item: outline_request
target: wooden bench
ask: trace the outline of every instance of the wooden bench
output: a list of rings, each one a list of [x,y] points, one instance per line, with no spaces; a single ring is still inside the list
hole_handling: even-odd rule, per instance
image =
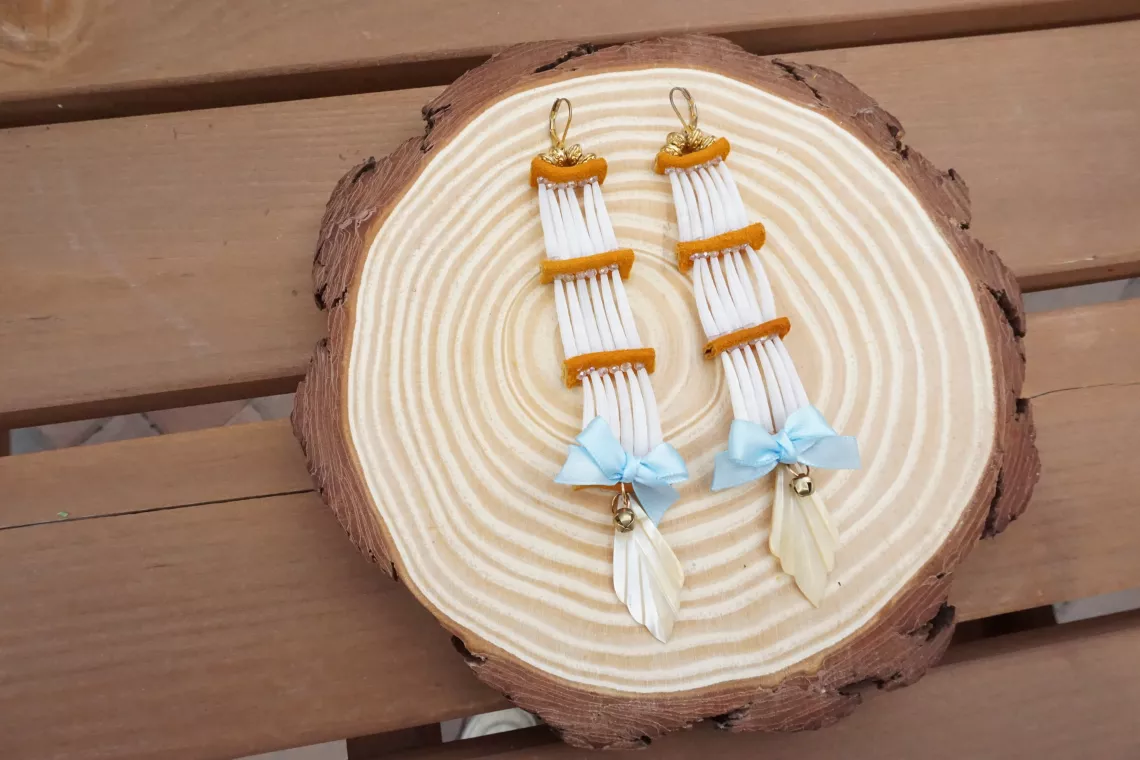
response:
[[[749,48],[839,69],[902,120],[910,140],[941,167],[955,167],[971,186],[976,235],[1001,253],[1027,291],[1140,275],[1140,68],[1140,2],[822,0],[809,10],[756,1],[552,4],[519,0],[483,6],[451,0],[323,3],[275,8],[233,3],[102,3],[14,2],[0,14],[0,429],[289,391],[295,386],[325,325],[310,296],[311,256],[324,203],[338,176],[363,157],[383,154],[422,129],[418,107],[461,71],[511,42],[566,36],[607,43],[682,30],[724,33]],[[475,679],[430,615],[355,552],[315,492],[287,422],[256,424],[0,459],[0,758],[222,758],[410,728],[507,706]],[[1031,315],[1026,396],[1033,399],[1044,474],[1027,514],[994,545],[985,542],[967,560],[951,596],[963,619],[972,621],[1140,585],[1140,467],[1140,300]],[[945,663],[912,688],[882,696],[833,729],[788,736],[732,735],[701,729],[656,741],[649,756],[681,759],[712,751],[724,757],[1127,757],[1140,751],[1131,716],[1140,694],[1140,616],[1124,615],[954,645]],[[582,757],[545,732],[526,733],[410,750],[415,757]]]

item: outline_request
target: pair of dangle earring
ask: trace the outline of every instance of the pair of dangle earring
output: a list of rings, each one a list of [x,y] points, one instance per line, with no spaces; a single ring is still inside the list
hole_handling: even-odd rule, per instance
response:
[[[555,482],[580,487],[604,487],[615,491],[611,507],[614,520],[613,578],[615,592],[633,618],[664,643],[679,613],[684,576],[680,563],[656,527],[677,496],[673,486],[689,477],[682,458],[662,437],[659,413],[649,377],[655,366],[655,352],[641,343],[623,284],[633,266],[634,252],[618,245],[600,188],[608,172],[605,160],[566,143],[572,112],[569,101],[559,98],[550,111],[551,148],[531,161],[531,183],[537,190],[547,258],[540,267],[542,282],[553,286],[557,319],[564,353],[563,379],[567,386],[583,388],[583,428]],[[777,470],[770,548],[810,601],[817,605],[825,592],[839,538],[811,479],[810,467],[858,467],[855,439],[837,436],[809,402],[782,339],[791,327],[788,318],[776,317],[771,289],[756,251],[764,243],[764,226],[747,223],[744,205],[725,161],[729,152],[728,140],[706,136],[697,126],[697,108],[686,90],[675,87],[669,97],[685,128],[669,135],[655,162],[655,170],[670,179],[678,221],[677,264],[682,271],[691,273],[701,322],[708,339],[704,356],[722,362],[735,416],[726,451],[717,456],[713,490],[745,484]],[[688,102],[688,119],[677,110],[674,98],[680,92]],[[567,109],[567,124],[559,133],[556,120],[563,104]]]

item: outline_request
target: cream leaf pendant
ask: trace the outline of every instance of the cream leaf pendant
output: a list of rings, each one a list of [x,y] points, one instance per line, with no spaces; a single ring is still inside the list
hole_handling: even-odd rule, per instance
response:
[[[779,560],[783,571],[793,577],[800,590],[811,603],[818,607],[826,594],[829,576],[835,566],[835,554],[838,547],[838,535],[824,502],[817,494],[807,473],[797,473],[784,465],[777,468],[769,546],[771,553]]]
[[[680,609],[680,593],[684,583],[683,569],[679,561],[641,505],[627,494],[623,493],[614,498],[615,521],[613,575],[615,593],[626,606],[631,616],[661,642],[668,642]]]

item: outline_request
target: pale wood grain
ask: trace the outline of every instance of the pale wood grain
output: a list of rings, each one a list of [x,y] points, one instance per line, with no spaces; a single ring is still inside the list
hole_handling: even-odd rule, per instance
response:
[[[13,426],[287,390],[297,381],[323,328],[306,292],[318,223],[329,188],[345,169],[364,156],[385,154],[402,139],[423,132],[417,109],[438,90],[424,90],[79,124],[0,131],[0,161],[7,169],[0,190],[0,259],[5,297],[0,300],[0,354],[21,360],[0,362],[0,423]],[[1108,80],[1105,91],[1120,93],[1140,89],[1140,73],[1128,63],[1140,38],[1140,24],[1124,24],[811,54],[811,61],[851,71],[856,83],[907,118],[908,140],[959,171],[973,188],[976,230],[1003,243],[1002,257],[1029,285],[1048,286],[1140,272],[1139,174],[1127,170],[1138,163],[1140,107],[1134,98],[1103,96],[1090,83]],[[1016,104],[996,122],[987,117],[998,101]],[[956,66],[934,69],[944,60],[956,60]]]
[[[567,55],[565,43],[515,47],[465,76],[426,107],[432,127],[424,139],[408,141],[371,171],[351,170],[332,192],[314,265],[314,293],[329,313],[329,333],[297,394],[296,430],[326,501],[364,552],[389,560],[403,582],[470,651],[477,675],[550,723],[575,746],[628,747],[716,714],[738,730],[795,730],[829,724],[854,708],[848,684],[874,678],[902,685],[916,680],[948,643],[954,611],[943,612],[949,573],[1000,514],[1019,515],[1038,476],[1029,415],[1013,409],[1023,381],[1018,290],[995,257],[961,231],[969,212],[957,175],[939,173],[915,150],[896,149],[897,123],[844,79],[826,70],[771,63],[714,37],[683,37],[577,55],[566,69],[548,69]],[[744,203],[771,228],[763,255],[782,309],[800,329],[788,339],[813,400],[867,452],[861,470],[823,486],[841,535],[841,565],[819,609],[805,601],[759,546],[772,515],[763,489],[711,494],[705,484],[729,423],[726,393],[701,356],[694,309],[661,309],[640,330],[668,358],[655,378],[665,436],[688,461],[692,477],[661,530],[686,570],[681,615],[666,644],[645,635],[613,595],[612,525],[598,496],[550,487],[564,448],[580,428],[580,410],[557,378],[551,292],[535,283],[534,262],[543,259],[542,235],[526,178],[526,160],[546,147],[542,116],[556,95],[579,103],[578,140],[612,161],[605,193],[624,202],[613,214],[617,236],[638,251],[642,264],[629,297],[689,303],[688,286],[673,264],[669,185],[638,172],[676,123],[663,94],[678,83],[698,93],[705,125],[728,137]],[[363,215],[370,219],[369,232],[345,233]],[[1023,447],[1009,444],[1024,425]]]
[[[689,0],[663,0],[648,9],[640,4],[582,0],[571,7],[553,6],[545,0],[512,0],[489,6],[465,0],[388,0],[382,3],[339,0],[284,5],[268,0],[242,2],[159,0],[21,0],[0,6],[0,125],[91,118],[126,112],[141,113],[343,92],[444,83],[492,52],[517,43],[551,39],[604,43],[682,32],[726,33],[755,51],[764,53],[1019,29],[1124,18],[1140,13],[1137,2],[1116,0],[827,0],[806,4],[726,0],[694,6]]]
[[[358,556],[315,494],[256,498],[294,488],[301,474],[300,454],[284,421],[0,460],[0,493],[17,482],[20,498],[4,500],[4,512],[37,518],[64,509],[86,516],[137,513],[0,531],[0,606],[6,613],[0,639],[0,724],[0,745],[11,758],[224,757],[412,726],[501,706],[501,698],[477,683],[432,619],[407,593]],[[1140,533],[1133,495],[1140,486],[1140,471],[1131,465],[1132,452],[1140,448],[1140,360],[1132,349],[1140,338],[1140,300],[1032,316],[1027,348],[1031,358],[1026,388],[1035,399],[1044,476],[1026,515],[995,543],[983,542],[962,566],[952,597],[963,620],[1140,585],[1140,557],[1129,539]],[[170,480],[142,478],[138,496],[130,493],[131,478],[149,470],[170,472]],[[245,499],[138,514],[149,507],[197,503],[226,496]],[[1093,471],[1102,466],[1114,474],[1112,484],[1089,483]]]

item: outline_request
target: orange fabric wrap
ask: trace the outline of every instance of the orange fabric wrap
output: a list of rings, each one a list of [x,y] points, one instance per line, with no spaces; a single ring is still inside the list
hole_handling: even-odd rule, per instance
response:
[[[648,372],[652,373],[655,368],[655,351],[651,348],[630,349],[598,352],[579,355],[566,359],[563,364],[563,381],[569,389],[581,384],[580,375],[584,372],[597,369],[606,369],[624,364],[643,365]]]
[[[608,165],[604,158],[594,158],[573,166],[565,167],[557,166],[546,161],[540,157],[536,157],[532,160],[531,169],[531,187],[537,187],[539,178],[555,184],[578,182],[595,179],[600,183],[604,183],[607,173]]]
[[[690,271],[693,264],[692,257],[702,254],[719,252],[733,249],[748,245],[755,249],[761,248],[766,240],[766,231],[762,223],[755,223],[746,227],[709,238],[685,242],[679,242],[676,247],[678,268],[684,272]]]
[[[786,317],[780,317],[754,326],[745,328],[720,336],[709,341],[704,348],[704,355],[706,359],[713,359],[722,353],[736,347],[776,335],[782,338],[786,336],[790,330],[790,320]]]
[[[656,157],[654,169],[657,174],[665,174],[668,169],[689,169],[712,161],[716,159],[726,159],[730,152],[730,145],[726,138],[717,138],[709,147],[679,156],[673,155],[664,151],[659,151]]]
[[[635,256],[633,249],[619,249],[612,251],[588,256],[566,259],[545,259],[540,266],[540,282],[544,284],[551,284],[558,276],[574,276],[593,270],[599,270],[606,267],[616,266],[623,280],[628,279],[634,262]]]

